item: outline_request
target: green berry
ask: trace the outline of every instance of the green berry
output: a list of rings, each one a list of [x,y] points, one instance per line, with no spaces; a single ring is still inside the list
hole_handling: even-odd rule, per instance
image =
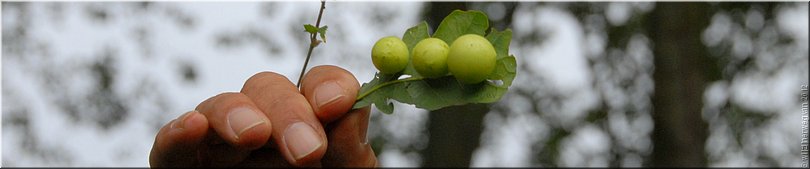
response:
[[[496,53],[494,48],[490,42],[485,38],[479,35],[473,34],[469,34],[458,37],[451,45],[448,60],[448,70],[461,82],[467,84],[472,84],[484,81],[494,70],[496,62]]]
[[[381,73],[386,74],[393,74],[401,71],[407,66],[409,58],[409,53],[407,45],[403,41],[397,37],[393,36],[390,36],[379,39],[372,48],[372,61],[374,65]]]
[[[412,60],[414,68],[419,74],[425,77],[432,78],[440,77],[445,75],[448,73],[447,66],[447,60],[448,54],[450,50],[448,45],[443,40],[436,38],[426,38],[417,43],[413,50],[413,60]]]

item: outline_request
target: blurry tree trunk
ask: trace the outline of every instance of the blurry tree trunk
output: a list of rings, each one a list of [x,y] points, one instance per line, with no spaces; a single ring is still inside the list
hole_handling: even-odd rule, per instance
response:
[[[428,8],[425,12],[426,21],[432,29],[431,33],[436,30],[443,19],[453,11],[457,9],[460,10],[467,10],[466,2],[430,2]]]
[[[472,105],[455,106],[445,108],[430,112],[428,125],[429,137],[428,147],[422,151],[423,163],[423,167],[469,167],[474,150],[479,146],[480,136],[482,132],[482,123],[484,115],[490,110],[487,104],[470,104]]]
[[[653,77],[655,84],[654,92],[652,100],[654,108],[653,112],[654,126],[652,137],[654,144],[651,158],[651,166],[687,166],[692,167],[703,166],[707,164],[704,147],[707,136],[707,124],[702,120],[703,91],[713,77],[713,72],[716,66],[709,56],[707,49],[701,40],[703,30],[708,26],[711,17],[708,3],[684,3],[657,3],[647,22],[650,37],[654,44],[654,62],[655,68]]]
[[[483,129],[482,125],[483,117],[489,110],[488,105],[482,104],[470,104],[472,105],[454,106],[445,108],[430,112],[428,122],[428,136],[429,140],[426,148],[422,150],[423,166],[428,167],[469,167],[473,152],[479,146],[480,138]],[[463,2],[432,2],[426,12],[427,21],[434,32],[441,21],[455,9],[466,10],[466,4]]]

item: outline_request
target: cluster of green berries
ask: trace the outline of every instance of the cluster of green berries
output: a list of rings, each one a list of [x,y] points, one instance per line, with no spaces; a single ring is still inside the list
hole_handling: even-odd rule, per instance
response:
[[[443,40],[436,38],[427,38],[420,41],[414,47],[412,52],[409,52],[407,46],[402,40],[397,37],[391,36],[381,38],[377,41],[372,49],[372,62],[379,71],[384,74],[393,74],[403,71],[411,58],[414,69],[421,75],[428,78],[435,78],[445,76],[449,73],[455,76],[458,81],[467,84],[474,84],[484,81],[494,70],[496,63],[496,53],[494,48],[490,42],[485,38],[479,35],[473,34],[467,34],[456,38],[449,47]],[[410,57],[412,53],[413,58]]]

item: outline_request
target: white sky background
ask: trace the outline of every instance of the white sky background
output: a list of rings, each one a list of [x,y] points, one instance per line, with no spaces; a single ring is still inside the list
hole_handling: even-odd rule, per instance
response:
[[[148,166],[148,154],[154,139],[156,128],[145,121],[158,120],[164,123],[195,107],[201,101],[222,92],[238,91],[247,78],[260,71],[274,71],[287,76],[291,81],[296,82],[304,59],[307,36],[301,25],[315,23],[319,2],[273,3],[274,10],[272,19],[264,18],[260,3],[217,3],[207,2],[157,3],[152,6],[154,13],[144,14],[120,3],[65,3],[63,10],[63,21],[53,21],[45,10],[51,10],[49,4],[38,3],[30,7],[32,20],[30,32],[32,39],[43,40],[52,48],[50,56],[37,56],[49,60],[38,62],[21,61],[16,58],[3,57],[3,77],[4,97],[11,95],[18,99],[4,102],[4,113],[22,104],[31,109],[33,132],[39,139],[43,148],[54,148],[72,156],[64,161],[56,161],[33,154],[27,154],[22,150],[19,130],[6,130],[3,134],[4,162],[20,166]],[[113,90],[120,93],[131,93],[143,77],[153,78],[160,82],[149,91],[163,93],[169,106],[169,112],[154,112],[147,103],[133,105],[133,110],[123,123],[107,132],[95,128],[94,124],[74,124],[47,99],[48,94],[43,88],[41,79],[35,78],[37,69],[57,69],[63,66],[72,67],[71,63],[88,63],[97,59],[99,51],[106,46],[117,46],[117,78]],[[329,3],[322,24],[329,26],[328,42],[315,50],[310,66],[329,64],[342,66],[356,75],[360,82],[366,82],[372,79],[374,69],[367,54],[378,37],[393,35],[401,36],[405,29],[417,23],[415,11],[421,10],[421,4],[416,2],[390,3]],[[253,27],[271,35],[273,41],[283,46],[284,50],[276,56],[269,56],[254,44],[229,49],[216,48],[215,37],[219,32],[239,32]],[[60,74],[71,78],[64,78],[66,93],[82,93],[91,89],[86,79],[93,79],[83,72],[67,71]],[[106,8],[111,19],[109,23],[101,24],[88,20],[84,7],[98,5]],[[195,27],[189,31],[177,25],[163,12],[173,10],[194,17]],[[189,86],[178,72],[177,62],[189,62],[197,68],[198,82]],[[145,54],[130,32],[143,25],[151,34],[149,39],[151,53]],[[385,25],[376,25],[372,20],[370,12],[392,12]],[[4,27],[15,23],[15,16],[4,15]],[[340,52],[354,54],[350,56],[337,56]]]
[[[296,83],[308,43],[307,34],[302,31],[302,24],[314,24],[319,4],[314,2],[273,3],[271,18],[267,18],[259,3],[167,2],[152,4],[154,13],[139,13],[131,7],[120,3],[66,3],[60,16],[54,16],[49,5],[42,3],[32,6],[30,38],[47,43],[51,50],[46,53],[29,53],[30,58],[2,56],[3,120],[9,111],[24,107],[29,109],[33,133],[38,138],[40,147],[58,154],[69,155],[70,159],[56,160],[48,156],[27,153],[20,138],[26,133],[2,127],[2,161],[17,166],[148,166],[148,155],[156,133],[155,123],[163,124],[193,108],[201,101],[222,92],[238,91],[247,78],[260,71],[274,71],[287,76]],[[547,116],[570,123],[580,120],[598,102],[590,86],[593,80],[584,52],[605,42],[587,40],[579,22],[567,11],[553,8],[519,9],[514,16],[514,36],[524,35],[535,29],[547,29],[553,32],[540,47],[515,48],[514,41],[510,52],[554,83],[556,89],[576,92],[567,102],[564,110],[541,117],[529,110],[515,112],[507,116],[487,115],[482,146],[473,156],[472,166],[499,166],[516,167],[532,165],[530,145],[548,133]],[[310,65],[336,64],[355,74],[361,83],[371,80],[374,70],[368,55],[373,44],[378,38],[391,35],[400,36],[406,29],[422,20],[418,15],[423,5],[418,2],[373,3],[362,2],[328,3],[322,23],[329,26],[327,43],[315,49]],[[147,91],[159,93],[166,97],[167,112],[158,112],[148,99],[132,99],[131,112],[121,124],[107,131],[97,128],[95,124],[74,123],[55,106],[39,71],[44,69],[60,73],[64,93],[69,96],[83,96],[91,89],[90,74],[76,67],[96,61],[105,47],[117,48],[115,92],[124,95],[139,92],[135,88],[145,79],[152,79]],[[761,98],[770,98],[779,114],[789,114],[792,106],[783,101],[799,89],[790,85],[802,82],[793,71],[762,79],[754,78],[715,92],[749,93],[739,97],[738,102],[747,104],[764,103]],[[600,126],[585,125],[576,127],[564,145],[571,148],[561,150],[560,166],[606,166],[609,159],[598,157],[608,151],[609,138]],[[397,112],[414,112],[385,115],[375,112],[385,126],[373,126],[396,132],[392,137],[404,140],[418,138],[414,132],[424,131],[425,112],[409,106],[397,105]],[[252,41],[233,48],[217,48],[216,37],[223,32],[238,33],[251,29],[266,33],[274,44],[283,48],[277,53],[269,53]],[[807,34],[807,4],[781,12],[779,24],[798,36],[806,54]],[[382,166],[417,166],[421,163],[416,154],[403,152],[389,147],[379,156]],[[104,6],[112,19],[107,23],[101,24],[88,19],[85,8],[94,5]],[[191,63],[197,72],[197,83],[186,83],[178,71],[178,63]],[[773,126],[785,134],[798,130],[798,124],[789,116],[780,116]],[[176,11],[195,18],[192,30],[176,24],[165,11]],[[625,22],[627,6],[617,5],[608,10],[609,23]],[[731,156],[719,162],[718,166],[750,166],[745,161],[754,157]],[[142,28],[149,31],[148,47],[133,39],[133,31]],[[12,13],[3,9],[3,29],[17,23]],[[762,142],[763,146],[780,151],[781,142]],[[525,77],[518,76],[514,85],[531,85]],[[514,100],[515,107],[531,104],[523,100]],[[795,157],[785,157],[784,163],[795,162]],[[717,150],[721,155],[735,150]],[[775,88],[783,89],[771,93],[766,89]],[[375,17],[385,18],[382,25]],[[640,160],[629,158],[631,165]],[[368,136],[377,135],[372,128]],[[51,19],[62,16],[61,22]],[[392,142],[391,144],[421,144]],[[763,80],[773,83],[756,83]],[[780,135],[776,138],[793,138]]]

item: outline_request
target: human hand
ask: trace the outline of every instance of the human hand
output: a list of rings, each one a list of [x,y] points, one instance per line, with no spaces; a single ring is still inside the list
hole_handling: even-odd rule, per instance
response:
[[[265,167],[311,166],[340,167],[373,167],[377,165],[377,160],[366,138],[369,116],[369,108],[351,110],[360,86],[354,76],[344,69],[334,66],[318,66],[311,69],[303,78],[300,92],[285,76],[270,72],[261,72],[248,79],[239,93],[223,93],[208,99],[199,104],[195,110],[189,112],[166,124],[158,133],[150,155],[150,166],[155,167],[244,166]]]

